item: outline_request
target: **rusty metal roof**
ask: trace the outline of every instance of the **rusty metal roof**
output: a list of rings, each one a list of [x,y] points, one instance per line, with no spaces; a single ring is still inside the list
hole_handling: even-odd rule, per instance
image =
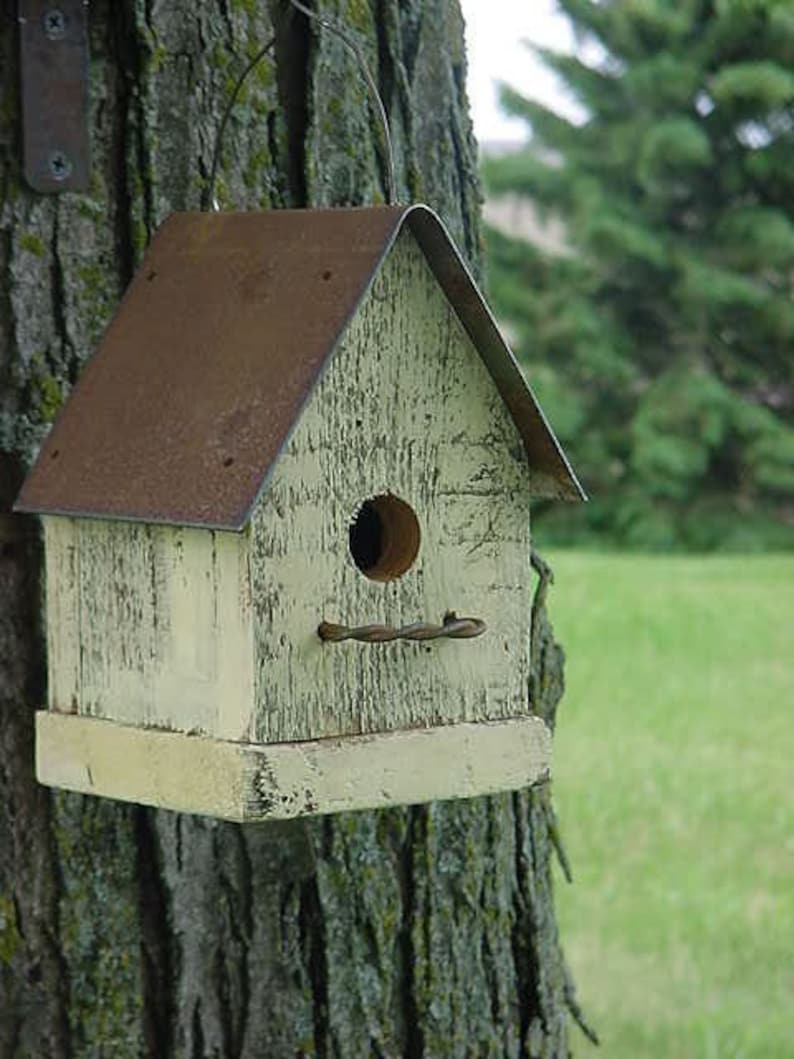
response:
[[[176,213],[160,227],[112,322],[49,435],[16,503],[18,511],[123,519],[239,530],[246,524],[254,504],[319,377],[404,224],[410,227],[447,297],[479,351],[523,437],[532,469],[533,495],[582,500],[583,491],[442,222],[427,206],[255,212],[251,213]]]

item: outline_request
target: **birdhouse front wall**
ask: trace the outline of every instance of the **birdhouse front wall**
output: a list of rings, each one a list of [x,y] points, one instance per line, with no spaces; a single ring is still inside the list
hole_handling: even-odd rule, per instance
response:
[[[230,741],[249,738],[253,695],[253,643],[247,534],[116,521],[48,516],[44,518],[47,568],[48,700],[50,710],[111,719],[131,725],[213,735]]]
[[[50,709],[233,741],[286,742],[521,716],[528,712],[530,572],[529,469],[519,433],[480,357],[444,295],[413,236],[405,228],[351,322],[264,487],[249,524],[242,532],[45,515]],[[351,551],[350,527],[366,501],[385,496],[397,497],[412,509],[419,527],[419,551],[401,577],[375,581],[359,568]],[[484,619],[488,631],[476,640],[324,644],[316,634],[319,621],[400,626],[416,622],[440,623],[448,612]]]
[[[255,650],[256,741],[277,742],[513,717],[528,713],[530,577],[529,468],[520,436],[480,356],[445,297],[412,234],[404,229],[347,329],[331,362],[310,398],[253,514],[251,529],[252,598]],[[374,580],[359,568],[351,551],[350,528],[365,502],[383,496],[395,496],[412,508],[420,530],[419,551],[409,569],[393,580]],[[488,631],[478,639],[378,644],[321,642],[316,631],[321,620],[353,626],[375,623],[398,627],[419,621],[439,624],[448,612],[484,619]]]

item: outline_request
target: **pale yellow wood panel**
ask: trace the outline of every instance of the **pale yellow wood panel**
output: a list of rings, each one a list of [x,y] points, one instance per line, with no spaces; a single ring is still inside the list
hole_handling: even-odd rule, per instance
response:
[[[258,741],[277,741],[513,716],[527,709],[530,580],[529,472],[518,432],[478,354],[443,295],[414,239],[406,230],[381,271],[303,414],[254,515],[252,552],[257,670]],[[362,500],[390,491],[412,505],[421,526],[421,546],[416,564],[398,581],[371,582],[356,567],[348,551],[348,528]],[[320,619],[346,624],[439,622],[448,610],[485,619],[489,631],[478,640],[427,644],[323,645],[315,634]]]
[[[75,522],[79,551],[79,631],[81,660],[79,712],[89,715],[119,715],[145,723],[152,720],[153,679],[157,662],[157,598],[154,572],[154,550],[147,526],[135,523],[119,523],[78,518]]]
[[[532,717],[475,725],[470,724],[264,747],[132,727],[103,720],[42,712],[37,713],[37,778],[46,785],[165,808],[241,821],[284,819],[296,816],[377,808],[449,798],[464,798],[526,787],[548,777],[551,758],[551,735],[542,720]]]
[[[150,721],[167,727],[210,733],[216,732],[219,708],[217,623],[215,609],[214,535],[211,531],[163,526],[152,529],[156,544],[156,560],[163,571],[158,600],[158,659]]]
[[[254,656],[253,623],[251,606],[250,549],[248,531],[242,534],[215,532],[214,580],[215,584],[215,627],[218,645],[217,672],[218,717],[215,732],[220,739],[249,740],[252,736],[254,713]]]
[[[53,519],[54,530],[48,535],[48,594],[56,601],[49,618],[51,703],[65,709],[74,702],[79,713],[184,731],[204,732],[235,740],[249,737],[253,703],[252,629],[247,535],[119,522]]]
[[[80,689],[79,548],[74,520],[63,517],[47,516],[43,520],[45,536],[47,640],[48,662],[48,703],[51,709],[62,711],[77,711]]]

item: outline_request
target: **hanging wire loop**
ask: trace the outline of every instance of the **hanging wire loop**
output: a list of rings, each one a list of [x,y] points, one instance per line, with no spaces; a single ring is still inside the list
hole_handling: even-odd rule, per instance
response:
[[[393,146],[387,112],[373,75],[359,45],[336,20],[317,13],[298,0],[289,0],[291,7],[336,36],[352,54],[366,83],[379,118],[383,136],[386,177],[386,205],[394,205],[396,198],[396,184]],[[276,40],[275,34],[262,46],[248,63],[238,78],[223,113],[215,141],[207,185],[202,200],[202,209],[218,211],[220,207],[215,196],[215,188],[223,141],[230,116],[245,82],[258,64],[274,47]]]
[[[396,200],[396,183],[393,146],[387,112],[373,75],[360,47],[355,40],[337,20],[318,14],[299,0],[289,0],[291,6],[335,35],[347,48],[352,54],[366,83],[379,118],[383,135],[386,176],[386,197],[387,205],[394,205]]]
[[[225,108],[216,136],[211,163],[210,172],[203,200],[203,210],[210,208],[216,213],[220,208],[215,195],[215,188],[223,141],[227,126],[232,112],[245,81],[262,59],[273,49],[276,39],[274,35],[262,46],[248,63],[238,78]]]
[[[424,641],[446,638],[453,639],[470,639],[482,635],[487,629],[486,623],[480,619],[468,617],[459,618],[453,613],[446,615],[441,626],[428,623],[415,623],[398,628],[382,625],[368,625],[353,627],[323,621],[317,628],[318,635],[324,642],[335,643],[350,640],[366,643],[383,643],[397,640]]]

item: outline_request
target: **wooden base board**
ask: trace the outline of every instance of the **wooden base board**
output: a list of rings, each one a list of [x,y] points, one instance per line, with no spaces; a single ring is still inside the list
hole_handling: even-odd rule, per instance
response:
[[[173,810],[239,821],[260,821],[468,797],[523,788],[548,777],[552,738],[542,719],[532,716],[499,722],[454,725],[380,734],[268,745],[233,743],[200,736],[128,726],[100,719],[43,711],[37,713],[36,770],[39,781],[50,786]]]

